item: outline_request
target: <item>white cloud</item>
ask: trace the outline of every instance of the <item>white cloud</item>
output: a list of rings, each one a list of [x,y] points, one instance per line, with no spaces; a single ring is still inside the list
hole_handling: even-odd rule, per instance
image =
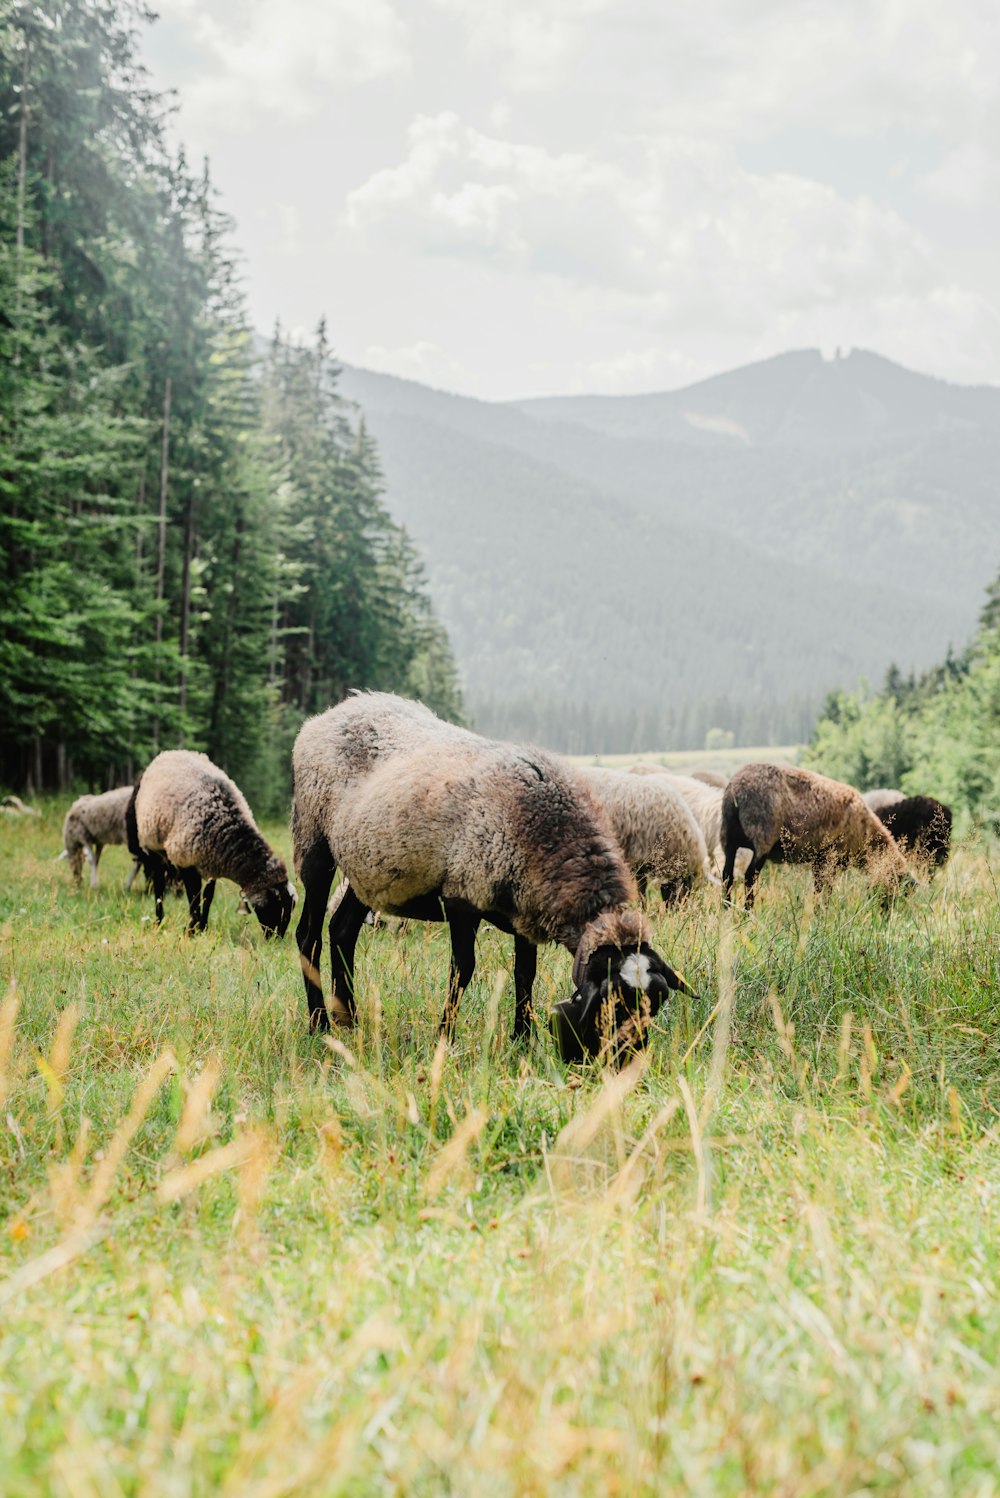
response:
[[[600,66],[616,74],[635,100],[659,100],[660,118],[674,129],[737,139],[799,125],[829,130],[838,135],[860,135],[902,125],[952,136],[997,122],[998,74],[1000,67],[1000,8],[991,0],[723,0],[671,4],[658,0],[620,0],[588,28],[587,73],[580,86],[596,78]]]
[[[473,54],[496,57],[503,78],[514,88],[530,90],[546,87],[565,75],[568,64],[581,42],[584,31],[595,16],[614,7],[619,0],[433,0],[436,5],[460,22]]]
[[[405,71],[410,64],[405,26],[388,0],[252,0],[235,6],[228,0],[210,0],[194,5],[191,0],[168,0],[162,8],[167,18],[176,13],[191,15],[191,42],[206,59],[183,89],[184,118],[226,129],[250,128],[262,112],[294,120],[309,117],[323,105],[324,92],[333,86],[355,86]]]
[[[992,249],[1000,219],[1000,6],[992,0],[612,0],[163,0],[162,83],[180,85],[184,128],[209,153],[248,252],[256,317],[266,327],[276,314],[309,327],[327,306],[345,357],[486,395],[575,388],[636,389],[677,384],[793,346],[866,346],[946,377],[1000,381],[1000,282]]]
[[[964,208],[995,207],[1000,193],[1000,160],[995,153],[991,153],[977,140],[966,142],[951,152],[937,167],[922,178],[919,185],[922,191],[932,198]]]
[[[549,151],[485,136],[448,113],[413,122],[406,158],[397,166],[379,172],[348,196],[344,222],[355,232],[390,229],[395,243],[417,254],[477,259],[494,270],[542,278],[557,296],[568,286],[617,310],[677,329],[709,324],[754,330],[774,314],[873,298],[889,289],[923,297],[936,287],[939,277],[925,242],[895,214],[864,197],[850,202],[825,186],[787,174],[757,175],[743,169],[728,149],[679,138],[633,141],[627,162]]]

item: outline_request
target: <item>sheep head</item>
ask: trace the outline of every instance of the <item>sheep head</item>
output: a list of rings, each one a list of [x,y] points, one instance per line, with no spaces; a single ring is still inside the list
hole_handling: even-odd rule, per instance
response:
[[[286,932],[297,897],[294,887],[288,880],[264,889],[253,891],[244,889],[242,893],[256,915],[266,938],[276,937],[282,938]]]
[[[648,922],[636,912],[605,913],[587,926],[577,948],[573,972],[576,989],[571,998],[554,1005],[551,1025],[562,1060],[572,1062],[604,1054],[617,1063],[629,1052],[646,1044],[650,1024],[673,990],[691,993],[683,978],[672,970],[651,946]]]

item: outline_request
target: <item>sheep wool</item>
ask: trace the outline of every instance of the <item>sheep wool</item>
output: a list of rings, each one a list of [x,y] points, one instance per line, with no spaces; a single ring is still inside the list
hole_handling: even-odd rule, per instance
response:
[[[607,814],[627,862],[642,889],[649,878],[661,885],[664,899],[669,901],[702,882],[714,882],[704,836],[687,803],[665,775],[636,775],[608,768],[588,766],[578,771]]]
[[[951,808],[933,797],[918,795],[899,799],[877,808],[876,814],[905,854],[912,856],[917,863],[939,867],[946,864],[950,851],[953,817]]]
[[[109,845],[123,845],[127,842],[126,827],[126,812],[133,790],[130,785],[95,795],[84,795],[74,801],[66,815],[63,826],[63,857],[68,858],[71,873],[77,883],[81,882],[84,859],[90,865],[90,885],[95,888],[98,883],[97,867],[103,847]]]
[[[751,848],[753,856],[745,875],[746,904],[752,905],[756,877],[767,860],[811,864],[817,889],[823,888],[836,868],[852,864],[870,869],[875,883],[889,891],[905,876],[905,861],[891,836],[855,788],[803,768],[754,762],[736,771],[723,794],[724,893],[731,891],[736,851],[741,847]]]
[[[648,768],[641,764],[630,767],[630,774],[644,776],[657,775],[684,799],[700,830],[715,874],[720,874],[723,866],[722,837],[722,789],[693,776],[678,775],[661,767]],[[750,860],[749,849],[740,849],[737,856],[736,870],[743,875]]]
[[[618,932],[619,957],[637,942],[634,918],[621,922],[637,889],[607,818],[584,783],[568,767],[540,751],[486,739],[440,720],[423,705],[385,693],[358,694],[302,726],[293,750],[294,781],[292,823],[295,869],[306,889],[297,935],[312,1026],[323,1027],[333,1018],[354,1022],[353,965],[356,939],[369,909],[404,917],[448,921],[452,940],[452,962],[443,1028],[453,1026],[459,998],[475,970],[474,938],[483,918],[515,935],[515,1035],[526,1033],[537,944],[552,941],[576,951],[589,924],[602,914]],[[330,922],[332,997],[326,1009],[319,976],[323,921],[332,880],[339,866],[349,884]],[[653,956],[645,924],[639,942]]]

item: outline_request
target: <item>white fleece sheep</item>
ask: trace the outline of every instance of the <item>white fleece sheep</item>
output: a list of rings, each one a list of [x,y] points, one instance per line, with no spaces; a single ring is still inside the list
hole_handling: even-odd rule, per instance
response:
[[[719,882],[712,873],[704,836],[684,797],[664,775],[633,775],[627,772],[604,767],[588,766],[578,769],[607,814],[641,892],[649,879],[659,885],[665,902],[670,903],[702,882]]]
[[[876,788],[864,793],[863,798],[869,809],[876,813],[887,806],[894,805],[904,800],[904,793],[898,790],[887,788]]]
[[[157,921],[162,922],[167,860],[179,873],[189,900],[190,930],[205,929],[217,878],[227,878],[238,884],[267,936],[284,936],[296,898],[283,861],[273,852],[256,825],[247,801],[233,781],[203,753],[175,749],[161,753],[150,763],[137,782],[126,814],[130,849],[143,864],[154,885]]]
[[[662,767],[639,764],[630,768],[630,773],[644,778],[661,777],[685,802],[692,814],[703,836],[712,867],[716,875],[721,874],[723,863],[722,836],[722,810],[723,790],[694,777],[676,774]],[[736,871],[743,875],[751,859],[750,850],[744,849],[737,854]]]
[[[73,802],[66,815],[63,826],[63,851],[58,857],[68,859],[74,882],[81,883],[84,860],[89,866],[91,887],[98,886],[98,865],[104,845],[126,845],[126,811],[134,788],[130,785],[95,795],[83,795]],[[125,888],[130,888],[139,865],[134,863]]]

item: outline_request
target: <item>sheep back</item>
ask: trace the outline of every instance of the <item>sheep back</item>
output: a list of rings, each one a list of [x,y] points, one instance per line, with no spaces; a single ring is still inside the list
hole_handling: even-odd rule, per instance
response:
[[[501,921],[532,942],[556,941],[575,949],[586,924],[605,909],[624,906],[637,891],[606,816],[582,781],[548,754],[484,738],[436,718],[426,707],[387,694],[358,694],[302,726],[293,751],[294,788],[293,831],[296,870],[318,838],[324,837],[335,860],[365,905],[402,916],[427,897],[460,902]]]

